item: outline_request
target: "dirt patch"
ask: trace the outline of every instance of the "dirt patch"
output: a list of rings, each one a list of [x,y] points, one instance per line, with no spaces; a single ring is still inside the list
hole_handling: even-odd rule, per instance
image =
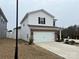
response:
[[[22,43],[19,43],[19,59],[63,59],[63,58],[57,55],[46,50],[35,45],[28,45],[24,44],[27,42],[21,41],[23,42],[19,41]],[[0,59],[14,59],[15,47],[15,40],[13,39],[0,39]]]

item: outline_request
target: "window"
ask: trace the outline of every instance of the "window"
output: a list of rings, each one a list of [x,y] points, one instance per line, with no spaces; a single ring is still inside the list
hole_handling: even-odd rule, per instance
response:
[[[25,24],[22,25],[25,26]]]
[[[27,35],[27,40],[28,38],[28,33]]]
[[[5,23],[3,20],[3,25]]]
[[[53,19],[53,26],[55,26],[55,21]]]
[[[2,24],[3,23],[4,25],[4,21],[5,21],[3,17],[1,15],[0,19]]]
[[[1,20],[1,24],[3,22],[2,18]]]
[[[41,24],[45,24],[45,18],[38,17],[38,23]]]

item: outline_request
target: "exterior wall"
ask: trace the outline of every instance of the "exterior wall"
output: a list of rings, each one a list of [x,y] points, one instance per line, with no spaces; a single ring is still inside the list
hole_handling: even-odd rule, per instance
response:
[[[28,24],[31,25],[35,25],[48,26],[53,26],[53,17],[52,17],[41,11],[39,12],[37,12],[29,15],[28,18]],[[45,24],[38,24],[38,17],[44,17],[45,19]]]
[[[7,23],[1,15],[0,17],[0,38],[6,38],[7,30]]]
[[[30,35],[30,29],[27,24],[28,22],[28,17],[21,25],[21,33],[22,39],[25,39],[23,40],[29,41]]]

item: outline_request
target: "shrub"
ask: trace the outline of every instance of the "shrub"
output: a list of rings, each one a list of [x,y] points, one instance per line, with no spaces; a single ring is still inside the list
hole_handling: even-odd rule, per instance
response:
[[[58,38],[54,41],[59,42],[60,42],[62,41]]]
[[[71,40],[73,41],[69,41],[69,44],[74,45],[75,43],[75,41]]]
[[[65,40],[64,44],[65,42],[65,44],[69,44],[69,40]]]
[[[57,42],[61,42],[61,40],[54,40]]]
[[[33,38],[31,36],[29,40],[29,44],[30,46],[33,42]]]

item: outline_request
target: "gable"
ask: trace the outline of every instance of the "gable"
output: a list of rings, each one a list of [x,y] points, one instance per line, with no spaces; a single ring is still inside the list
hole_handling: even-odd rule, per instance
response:
[[[29,15],[27,21],[28,19],[28,24],[32,25],[36,25],[47,26],[53,26],[53,17],[52,17],[45,13],[40,11],[41,12],[37,12]],[[42,19],[44,19],[44,23],[43,25],[43,20],[42,21],[42,23],[40,22],[39,24],[39,17],[41,21],[41,18]]]
[[[46,16],[53,18],[55,17],[46,11],[42,9],[41,10],[33,11],[26,14],[20,23],[21,24],[25,19],[31,15],[40,14],[40,13],[44,15],[48,15]]]
[[[41,10],[33,11],[28,13],[31,14],[40,13],[40,12],[45,14],[53,18],[55,17],[46,11],[42,9]]]
[[[0,9],[0,16],[3,17],[6,22],[8,22],[1,8]]]
[[[38,11],[40,12],[30,13],[28,17],[48,17],[53,19],[53,17],[42,11]]]

